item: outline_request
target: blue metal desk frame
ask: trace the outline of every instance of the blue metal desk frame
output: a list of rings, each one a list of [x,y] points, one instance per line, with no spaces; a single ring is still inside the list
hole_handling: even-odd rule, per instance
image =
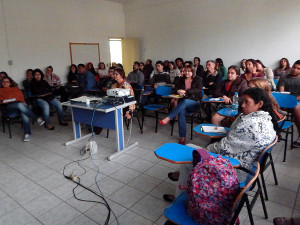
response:
[[[124,139],[123,118],[122,113],[123,115],[122,109],[130,105],[135,104],[135,101],[123,104],[118,106],[102,105],[96,109],[94,117],[94,126],[96,126],[114,130],[116,130],[116,136],[117,152],[107,158],[111,160],[120,154],[128,150],[129,150],[138,145],[138,142],[135,143],[125,148]],[[81,124],[90,124],[91,122],[93,111],[96,104],[90,104],[89,106],[84,103],[72,103],[70,101],[62,103],[63,106],[71,107],[72,119],[73,128],[74,140],[65,143],[66,147],[67,146],[88,138],[92,136],[92,134],[84,135],[86,136],[81,136]]]

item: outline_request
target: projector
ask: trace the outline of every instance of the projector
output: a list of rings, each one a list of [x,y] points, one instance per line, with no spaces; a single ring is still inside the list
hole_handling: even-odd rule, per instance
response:
[[[111,89],[107,90],[107,94],[108,96],[119,97],[128,96],[130,95],[130,91],[129,89],[115,88],[113,89]]]

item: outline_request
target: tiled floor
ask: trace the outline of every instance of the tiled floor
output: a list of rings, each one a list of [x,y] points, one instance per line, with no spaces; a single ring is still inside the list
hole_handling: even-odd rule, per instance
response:
[[[32,127],[33,132],[31,141],[27,143],[21,142],[23,134],[19,124],[13,124],[13,138],[9,139],[7,133],[0,132],[0,224],[7,225],[67,224],[80,225],[104,224],[107,214],[107,209],[101,204],[82,202],[74,199],[72,191],[76,185],[62,177],[63,167],[71,161],[86,158],[79,154],[81,148],[85,146],[88,140],[66,147],[63,143],[72,139],[72,126],[64,127],[56,125],[55,131],[49,131],[36,125]],[[94,157],[94,163],[100,167],[100,173],[97,178],[97,182],[118,220],[111,216],[110,224],[131,225],[164,224],[165,220],[163,213],[168,204],[162,198],[163,193],[173,193],[175,189],[175,182],[170,181],[167,177],[167,173],[174,170],[177,166],[156,158],[153,152],[156,148],[167,142],[177,142],[177,136],[170,137],[170,126],[160,127],[158,133],[154,134],[154,119],[146,117],[144,133],[140,135],[136,120],[134,120],[131,138],[129,143],[139,142],[138,146],[111,161],[107,161],[107,156],[114,153],[115,145],[114,131],[110,132],[110,138],[105,138],[106,132],[97,137],[98,152]],[[273,156],[276,160],[276,170],[278,175],[279,185],[275,187],[272,174],[267,173],[269,199],[266,203],[270,219],[264,220],[260,200],[256,204],[254,210],[255,224],[272,224],[272,219],[277,216],[300,216],[300,199],[299,192],[300,170],[300,149],[288,150],[287,162],[283,163],[283,142],[279,142],[273,150]],[[98,191],[95,181],[97,170],[90,158],[80,163],[86,172],[75,163],[66,168],[66,174],[74,174],[80,177],[82,183],[93,190]],[[78,198],[90,200],[98,200],[96,196],[80,187],[75,190]],[[196,135],[191,143],[202,146],[207,146],[208,140]],[[246,211],[244,209],[240,216],[241,224],[249,224]],[[126,142],[130,131],[126,131]],[[177,135],[177,130],[173,133]]]

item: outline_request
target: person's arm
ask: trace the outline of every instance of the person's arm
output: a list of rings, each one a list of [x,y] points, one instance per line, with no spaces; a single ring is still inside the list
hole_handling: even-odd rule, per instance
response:
[[[186,91],[187,94],[200,94],[202,91],[203,86],[202,81],[203,80],[199,77],[194,77],[193,81],[192,82],[191,88],[187,90]]]
[[[284,92],[285,90],[285,86],[284,88],[285,84],[285,78],[284,77],[280,77],[280,78],[277,85],[277,90],[280,92]]]
[[[144,85],[144,75],[140,70],[138,74],[139,74],[139,79],[138,84],[143,85]]]
[[[150,79],[152,79],[154,77],[155,71],[156,70],[152,70],[151,74],[150,75]]]

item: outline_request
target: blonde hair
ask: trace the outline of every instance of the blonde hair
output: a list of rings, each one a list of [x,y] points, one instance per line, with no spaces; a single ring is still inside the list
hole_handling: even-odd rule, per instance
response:
[[[266,79],[262,78],[252,78],[249,83],[250,85],[250,83],[254,85],[254,86],[264,90],[267,92],[271,100],[272,104],[275,109],[279,109],[279,106],[274,97],[272,96],[271,87],[269,83]]]

